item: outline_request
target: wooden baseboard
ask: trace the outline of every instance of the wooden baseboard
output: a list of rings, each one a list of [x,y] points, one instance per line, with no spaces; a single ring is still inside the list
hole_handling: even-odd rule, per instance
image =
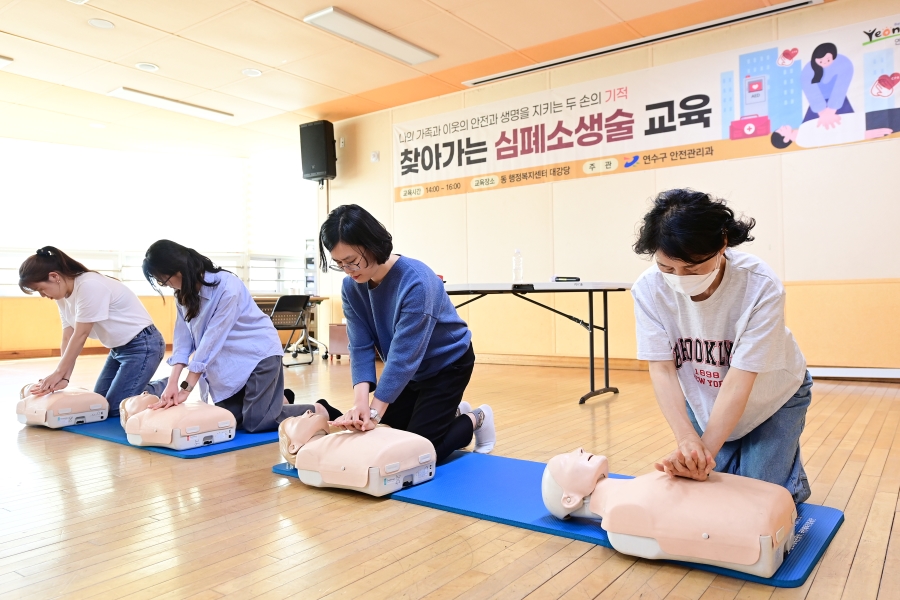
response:
[[[54,349],[14,350],[8,351],[0,351],[0,360],[13,360],[22,359],[59,357],[61,353],[58,347]],[[108,353],[110,349],[103,347],[89,347],[83,349],[80,355],[104,355]],[[167,343],[166,350],[172,351],[172,345]]]
[[[587,368],[590,360],[586,357],[524,355],[486,354],[476,352],[476,364],[489,364],[527,366],[557,367],[566,368]],[[648,371],[648,362],[635,359],[617,358],[609,357],[610,369],[617,370]],[[604,363],[603,358],[595,358],[595,369],[603,369]]]

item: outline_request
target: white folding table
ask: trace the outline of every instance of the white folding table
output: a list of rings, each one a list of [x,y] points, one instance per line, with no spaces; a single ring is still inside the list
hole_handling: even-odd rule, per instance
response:
[[[579,399],[579,404],[585,403],[587,399],[607,392],[618,393],[618,389],[609,385],[608,319],[607,295],[611,292],[623,292],[631,288],[631,283],[613,282],[548,282],[546,283],[514,283],[454,284],[444,285],[448,295],[472,295],[476,296],[456,306],[458,308],[492,294],[509,294],[541,307],[566,318],[585,328],[589,334],[589,357],[590,391]],[[587,322],[529,298],[525,295],[538,293],[586,293],[588,297],[588,318]],[[594,329],[603,331],[604,339],[604,368],[605,386],[599,390],[595,388],[594,345]],[[594,325],[593,310],[593,292],[601,292],[603,299],[603,327]]]

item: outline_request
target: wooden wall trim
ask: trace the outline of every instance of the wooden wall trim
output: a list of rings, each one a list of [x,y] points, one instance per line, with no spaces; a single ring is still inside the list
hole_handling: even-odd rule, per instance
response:
[[[496,354],[485,354],[476,352],[476,364],[485,364],[573,368],[587,368],[590,360],[586,357],[558,356]],[[610,370],[648,371],[648,362],[634,359],[609,357]],[[595,358],[595,369],[602,371],[604,364],[602,358]]]
[[[0,351],[0,360],[11,360],[37,358],[42,358],[59,357],[61,353],[58,347],[53,349],[10,350],[8,351]],[[102,355],[108,353],[109,349],[102,347],[85,347],[79,355]],[[172,345],[167,343],[166,350],[172,351]]]

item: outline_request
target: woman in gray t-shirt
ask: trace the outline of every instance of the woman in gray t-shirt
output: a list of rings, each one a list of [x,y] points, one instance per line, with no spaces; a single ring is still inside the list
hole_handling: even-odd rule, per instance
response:
[[[677,189],[660,193],[644,219],[634,251],[654,257],[656,264],[643,273],[633,285],[639,359],[649,361],[651,378],[658,403],[677,440],[677,447],[655,467],[671,475],[705,480],[711,470],[741,475],[785,486],[798,504],[810,496],[810,488],[801,462],[799,442],[810,400],[812,382],[803,356],[784,320],[785,289],[771,268],[755,256],[731,249],[752,239],[753,219],[739,218],[721,201],[700,192]]]

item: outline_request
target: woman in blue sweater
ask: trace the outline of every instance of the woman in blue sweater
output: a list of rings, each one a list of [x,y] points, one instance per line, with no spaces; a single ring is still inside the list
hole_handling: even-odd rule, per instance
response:
[[[492,411],[487,404],[473,410],[462,399],[475,364],[470,331],[451,303],[440,278],[426,265],[416,260],[393,254],[392,236],[370,213],[356,205],[343,205],[332,211],[320,229],[320,257],[322,267],[346,273],[342,288],[342,299],[350,346],[354,407],[345,414],[334,419],[332,424],[347,429],[369,430],[379,423],[421,435],[434,443],[438,461],[469,444],[475,434],[475,452],[488,453],[493,449],[496,438]],[[385,362],[381,377],[377,382],[375,362],[376,350]],[[326,249],[333,260],[329,266]]]

